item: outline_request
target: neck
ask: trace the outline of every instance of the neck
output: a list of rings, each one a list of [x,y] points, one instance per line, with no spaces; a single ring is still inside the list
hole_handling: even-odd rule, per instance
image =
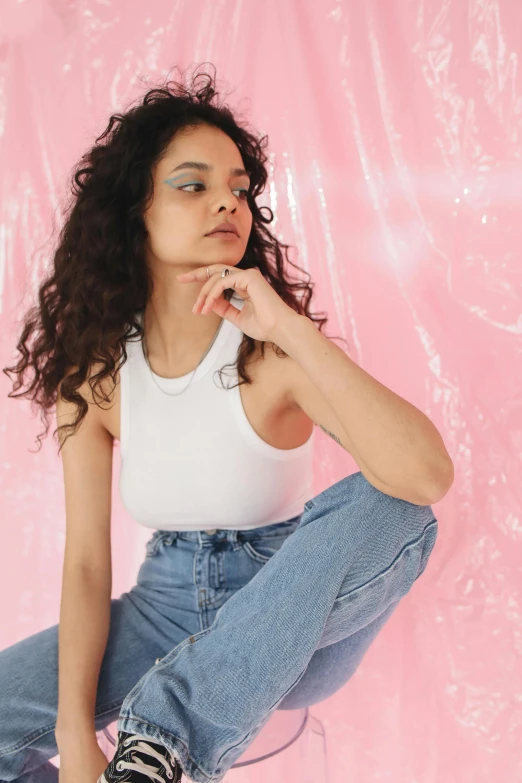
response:
[[[212,312],[203,316],[199,314],[195,315],[191,313],[182,317],[179,314],[163,310],[152,303],[148,303],[145,309],[142,325],[145,333],[145,337],[149,358],[165,367],[175,368],[178,363],[194,357],[200,357],[205,349],[209,346],[222,322],[223,318]]]

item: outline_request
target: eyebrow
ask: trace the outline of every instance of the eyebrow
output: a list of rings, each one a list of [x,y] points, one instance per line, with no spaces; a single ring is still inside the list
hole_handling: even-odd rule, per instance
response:
[[[187,161],[180,164],[170,171],[169,174],[172,174],[173,172],[183,168],[194,168],[201,171],[209,171],[213,170],[213,166],[202,162],[192,161]],[[231,168],[230,172],[232,176],[245,176],[249,177],[248,173],[245,169],[241,168]]]

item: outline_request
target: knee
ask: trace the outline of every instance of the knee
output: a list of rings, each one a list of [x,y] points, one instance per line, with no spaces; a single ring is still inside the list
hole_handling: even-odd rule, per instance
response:
[[[413,514],[417,514],[421,516],[433,515],[433,511],[428,503],[420,505],[388,494],[384,491],[377,488],[360,471],[352,476],[347,476],[345,480],[348,491],[349,484],[348,480],[353,478],[354,490],[352,494],[363,499],[366,498],[378,498],[391,506],[395,505],[400,508],[409,508]]]
[[[343,478],[334,484],[328,487],[304,506],[308,509],[326,503],[330,504],[345,503],[363,504],[381,502],[391,507],[396,506],[403,509],[410,509],[411,513],[423,516],[434,515],[430,505],[419,505],[388,494],[377,488],[366,478],[362,472],[358,471]]]
[[[303,516],[301,527],[318,518],[331,517],[348,536],[370,536],[394,535],[394,531],[407,540],[416,538],[425,528],[436,520],[430,505],[422,506],[389,495],[376,488],[360,471],[347,476],[325,490],[306,504],[306,510]]]

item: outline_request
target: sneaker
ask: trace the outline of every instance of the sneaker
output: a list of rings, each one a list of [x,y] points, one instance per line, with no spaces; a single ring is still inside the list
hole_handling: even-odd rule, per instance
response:
[[[117,748],[114,757],[107,768],[98,779],[97,783],[150,783],[151,781],[180,783],[182,775],[182,770],[178,762],[164,746],[142,735],[119,731]]]

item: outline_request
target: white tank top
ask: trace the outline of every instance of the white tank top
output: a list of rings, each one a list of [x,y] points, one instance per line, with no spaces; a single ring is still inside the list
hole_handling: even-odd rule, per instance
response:
[[[280,449],[266,443],[253,429],[244,411],[238,386],[230,387],[238,381],[237,368],[226,367],[221,376],[216,371],[235,360],[244,333],[229,321],[224,320],[214,344],[195,372],[189,387],[179,396],[167,396],[155,384],[144,356],[142,342],[136,337],[126,343],[128,358],[120,370],[121,427],[120,438],[121,465],[119,487],[123,504],[135,521],[148,528],[185,531],[216,529],[247,530],[287,520],[301,514],[305,504],[313,495],[312,448],[314,431],[305,444],[293,449]],[[155,381],[165,392],[178,393],[186,387],[193,373],[170,380],[154,374]],[[241,310],[244,300],[233,294],[233,304]]]

